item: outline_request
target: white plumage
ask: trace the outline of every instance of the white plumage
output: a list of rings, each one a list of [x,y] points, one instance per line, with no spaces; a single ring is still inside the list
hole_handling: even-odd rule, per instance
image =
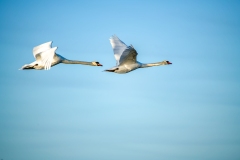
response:
[[[95,66],[103,66],[98,62],[94,62],[96,61],[91,62],[79,61],[73,60],[69,60],[56,53],[56,51],[58,47],[51,47],[52,45],[52,41],[50,41],[37,46],[33,48],[33,55],[35,58],[37,60],[29,64],[24,65],[21,69],[21,70],[26,69],[35,69],[39,70],[43,69],[48,70],[53,66],[60,63],[71,64],[79,64]]]
[[[110,42],[112,46],[114,52],[114,56],[116,60],[116,66],[112,68],[105,70],[105,71],[117,73],[127,73],[134,70],[139,68],[143,68],[155,66],[166,65],[172,64],[171,62],[167,61],[165,61],[153,63],[144,64],[137,61],[137,57],[138,53],[137,52],[132,45],[130,46],[128,46],[123,42],[115,35],[110,38]]]

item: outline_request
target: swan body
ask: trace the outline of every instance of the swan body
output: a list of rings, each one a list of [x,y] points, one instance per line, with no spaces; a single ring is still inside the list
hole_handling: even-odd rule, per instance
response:
[[[51,67],[60,63],[71,64],[78,64],[96,66],[103,66],[98,62],[94,62],[96,61],[91,62],[79,61],[73,60],[69,60],[60,55],[55,53],[57,49],[57,47],[51,47],[52,43],[52,41],[48,42],[47,42],[33,48],[33,55],[35,58],[37,60],[29,64],[27,64],[21,67],[20,70],[30,69],[43,70],[41,69],[49,70]]]
[[[144,68],[148,67],[164,65],[168,65],[173,64],[170,62],[165,60],[165,61],[153,63],[146,63],[148,64],[141,63],[136,60],[138,54],[137,52],[132,45],[130,46],[128,46],[123,42],[115,35],[110,38],[110,42],[112,46],[114,52],[114,56],[117,62],[115,67],[106,70],[104,71],[111,72],[122,74],[127,73],[139,68]]]

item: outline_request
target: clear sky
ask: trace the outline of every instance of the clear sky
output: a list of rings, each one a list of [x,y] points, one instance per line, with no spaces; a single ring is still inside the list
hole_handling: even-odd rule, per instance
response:
[[[28,159],[37,160],[66,160],[160,160],[240,160],[240,154],[240,46],[240,1],[205,0],[192,1],[171,1],[149,0],[145,1],[129,0],[94,1],[90,0],[74,1],[52,1],[48,0],[30,1],[19,1],[1,0],[0,5],[0,48],[1,54],[0,75],[0,159],[7,160],[24,160]],[[132,44],[138,52],[137,60],[144,63],[168,60],[174,64],[170,66],[162,66],[136,70],[127,74],[115,74],[102,71],[116,65],[109,39],[114,33],[128,45]],[[57,53],[69,59],[88,61],[99,61],[104,67],[59,64],[48,71],[29,70],[25,71],[17,70],[23,65],[34,61],[32,53],[33,47],[48,41],[53,41],[53,47],[58,46]]]

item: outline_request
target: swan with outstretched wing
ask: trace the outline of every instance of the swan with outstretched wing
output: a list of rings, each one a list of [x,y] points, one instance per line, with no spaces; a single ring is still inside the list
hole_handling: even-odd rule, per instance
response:
[[[132,45],[130,46],[128,46],[123,42],[115,35],[110,38],[110,42],[112,46],[114,52],[114,56],[116,60],[116,66],[112,68],[106,70],[104,70],[108,72],[121,73],[127,73],[139,68],[143,68],[155,66],[166,65],[173,64],[170,62],[165,60],[165,61],[153,63],[146,63],[148,64],[141,63],[137,61],[137,57],[138,53],[137,52]]]
[[[69,60],[56,53],[57,47],[51,47],[52,43],[52,41],[42,44],[37,46],[33,48],[33,55],[35,58],[37,60],[29,64],[27,64],[21,67],[20,70],[30,69],[43,70],[41,69],[49,70],[51,67],[60,63],[71,64],[78,64],[96,66],[102,66],[99,62],[93,61],[94,62],[89,62],[73,60]]]

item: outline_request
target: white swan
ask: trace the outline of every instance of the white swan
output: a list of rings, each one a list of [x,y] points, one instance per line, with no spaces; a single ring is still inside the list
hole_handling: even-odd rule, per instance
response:
[[[55,53],[55,52],[57,49],[57,47],[51,48],[52,41],[51,41],[40,45],[33,48],[33,54],[36,60],[36,61],[33,62],[29,64],[24,65],[20,70],[29,69],[35,69],[40,70],[42,69],[49,70],[51,67],[60,63],[71,64],[79,64],[95,66],[103,66],[98,62],[94,62],[96,61],[90,62],[79,61],[73,60],[69,60],[65,58],[60,55]]]
[[[117,62],[116,66],[110,69],[105,70],[105,71],[117,73],[127,73],[134,70],[139,68],[143,68],[155,66],[166,65],[172,64],[171,62],[167,61],[165,61],[153,63],[144,64],[137,61],[136,60],[137,54],[138,54],[132,45],[130,46],[128,46],[123,42],[116,36],[115,35],[110,38],[110,42],[112,46],[114,53],[115,58]]]

